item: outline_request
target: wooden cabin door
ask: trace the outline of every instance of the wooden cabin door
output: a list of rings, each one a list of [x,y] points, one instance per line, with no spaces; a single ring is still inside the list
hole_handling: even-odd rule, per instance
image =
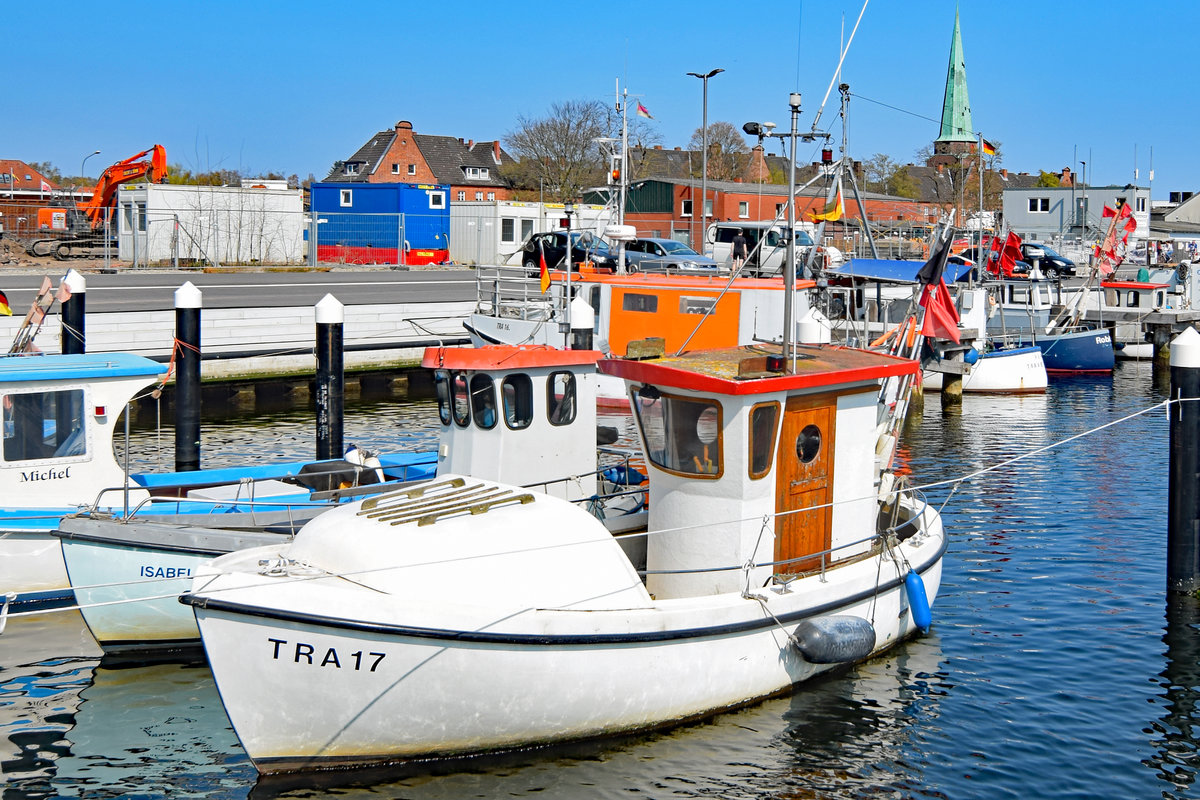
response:
[[[827,505],[832,499],[835,406],[828,405],[830,398],[808,398],[792,397],[787,401],[779,446],[776,495],[778,514],[822,505],[810,511],[801,511],[776,517],[775,561],[783,561],[825,551],[831,546],[832,509]],[[818,568],[822,562],[819,557],[777,566],[775,572],[782,574],[792,574]]]

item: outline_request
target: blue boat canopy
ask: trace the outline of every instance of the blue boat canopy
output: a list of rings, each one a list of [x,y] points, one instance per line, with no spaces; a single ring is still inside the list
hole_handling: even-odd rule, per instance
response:
[[[11,355],[0,357],[0,383],[103,379],[131,377],[151,377],[163,374],[167,366],[138,355],[118,352],[112,353]]]
[[[883,259],[863,259],[855,258],[826,270],[826,275],[898,283],[916,283],[918,273],[924,265],[923,261]],[[949,283],[955,281],[967,274],[973,268],[969,265],[947,262],[943,278]]]

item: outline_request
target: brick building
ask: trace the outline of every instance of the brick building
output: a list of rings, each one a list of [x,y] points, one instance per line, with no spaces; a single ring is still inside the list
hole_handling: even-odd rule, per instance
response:
[[[490,201],[511,199],[511,187],[499,174],[500,165],[513,163],[513,159],[501,148],[499,141],[479,142],[453,137],[416,133],[410,121],[402,120],[392,129],[378,132],[345,161],[337,161],[324,183],[385,183],[440,184],[450,186],[450,201]]]

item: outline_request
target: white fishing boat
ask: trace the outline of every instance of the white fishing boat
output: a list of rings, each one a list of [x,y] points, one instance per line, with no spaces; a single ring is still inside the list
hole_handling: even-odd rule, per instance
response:
[[[533,486],[589,508],[615,534],[646,527],[645,488],[635,486],[643,477],[621,451],[596,447],[596,403],[577,403],[578,396],[594,399],[599,352],[535,347],[489,346],[477,349],[429,348],[424,364],[434,371],[441,423],[437,460],[438,472],[463,473]],[[62,520],[55,535],[61,540],[66,569],[87,626],[107,655],[144,658],[200,648],[200,637],[192,610],[177,601],[194,575],[207,561],[237,550],[289,541],[295,530],[329,506],[293,509],[293,525],[280,525],[261,530],[220,528],[222,517],[206,517],[193,522],[181,515],[170,521],[135,516],[121,519],[75,515]],[[385,484],[374,484],[357,491],[337,490],[330,502],[388,489]],[[645,538],[622,539],[632,558],[644,562]],[[544,415],[534,416],[535,398],[555,404]]]
[[[918,365],[911,360],[839,346],[799,346],[789,358],[775,345],[759,345],[644,360],[605,360],[600,369],[626,382],[651,476],[645,571],[640,571],[602,522],[566,499],[480,477],[444,473],[432,482],[332,509],[306,525],[291,544],[252,549],[217,558],[195,577],[183,601],[193,607],[223,703],[246,752],[262,773],[497,751],[674,725],[776,695],[835,666],[869,658],[929,626],[946,544],[938,513],[917,494],[903,491],[888,467],[897,418]],[[534,416],[542,419],[556,407],[556,391],[530,393]],[[525,448],[524,457],[538,459],[547,448]]]
[[[334,484],[423,477],[433,474],[434,453],[398,455],[370,469],[344,461],[277,463],[252,463],[241,467],[173,473],[128,474],[114,453],[114,431],[129,402],[164,374],[166,366],[132,354],[108,353],[79,355],[39,354],[0,357],[0,402],[3,406],[4,437],[0,453],[0,491],[6,499],[0,514],[0,596],[13,593],[12,604],[61,603],[72,597],[59,539],[53,535],[60,519],[86,510],[114,516],[132,516],[164,522],[202,519],[214,527],[260,528],[306,520],[304,509],[332,501],[313,489],[334,479]]]
[[[1007,344],[1003,338],[986,334],[988,314],[995,310],[986,288],[962,288],[957,292],[956,303],[964,333],[963,343],[968,349],[964,362],[968,368],[962,379],[962,392],[999,394],[1044,392],[1049,384],[1041,347]],[[923,389],[934,391],[942,391],[944,377],[943,373],[929,370],[923,374]]]

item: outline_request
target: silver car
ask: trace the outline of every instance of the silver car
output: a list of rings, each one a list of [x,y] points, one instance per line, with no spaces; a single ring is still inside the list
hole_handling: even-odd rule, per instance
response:
[[[631,271],[658,272],[718,272],[717,261],[698,253],[683,243],[667,238],[639,238],[626,243],[626,258],[627,268]]]

